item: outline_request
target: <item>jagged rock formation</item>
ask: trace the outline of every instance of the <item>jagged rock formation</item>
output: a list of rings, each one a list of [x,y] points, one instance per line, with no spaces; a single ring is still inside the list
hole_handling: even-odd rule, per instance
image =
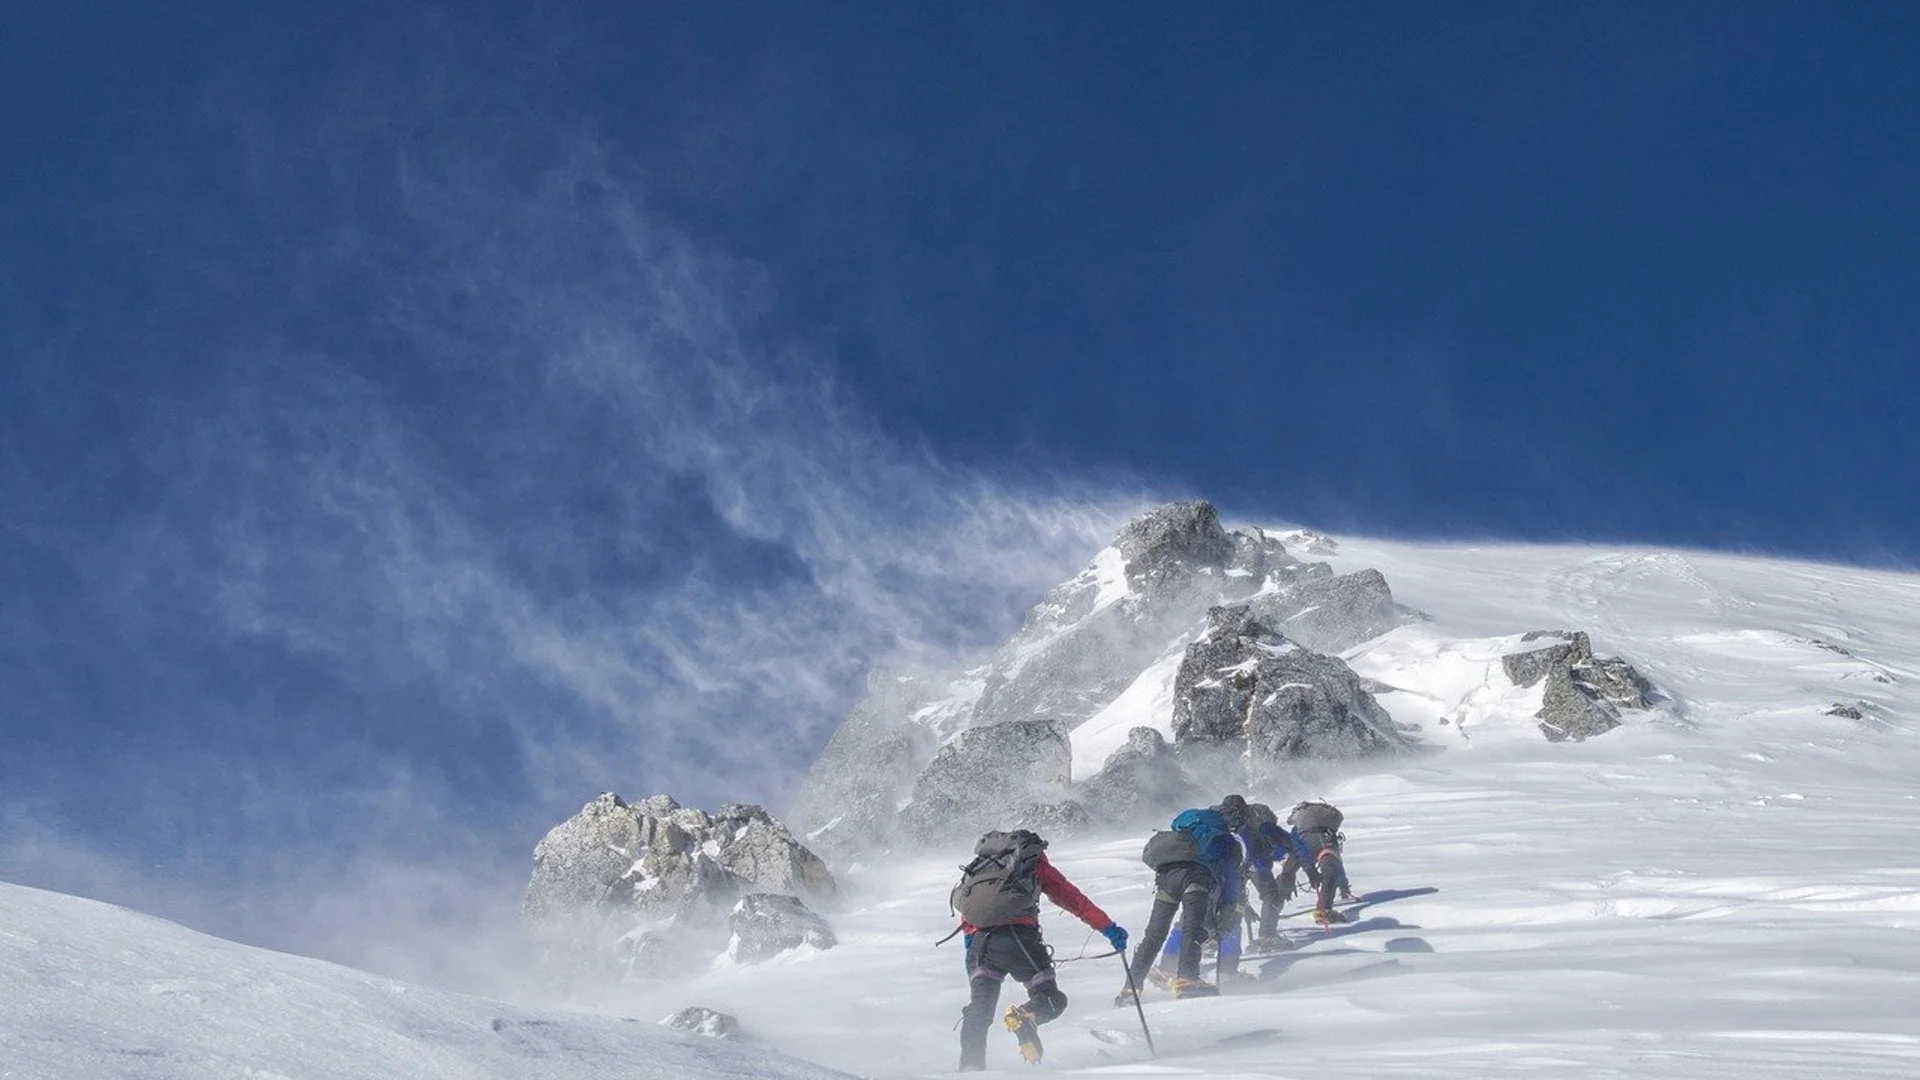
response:
[[[1222,527],[1212,504],[1191,501],[1162,507],[1130,522],[1088,570],[1049,593],[991,665],[970,722],[973,727],[1034,718],[1050,721],[1064,734],[1112,700],[1164,647],[1168,636],[1226,597],[1251,591],[1270,564],[1292,564],[1276,541],[1237,543]]]
[[[1587,633],[1576,631],[1533,631],[1523,635],[1522,642],[1546,642],[1541,647],[1504,656],[1501,660],[1507,675],[1519,687],[1530,687],[1545,680],[1542,708],[1537,714],[1543,735],[1551,741],[1581,741],[1620,726],[1620,708],[1647,710],[1653,685],[1623,659],[1594,657]]]
[[[831,901],[838,887],[826,864],[759,806],[727,805],[712,814],[682,806],[662,794],[631,804],[609,792],[587,803],[577,815],[551,830],[534,850],[534,867],[522,908],[523,921],[543,952],[550,975],[563,981],[616,974],[663,978],[695,967],[729,908],[745,893],[786,893]]]
[[[661,1025],[698,1035],[725,1041],[740,1041],[744,1037],[738,1020],[732,1015],[703,1007],[688,1006],[659,1021]]]
[[[837,939],[830,925],[798,899],[789,895],[756,893],[742,896],[729,916],[730,940],[726,954],[737,963],[757,963],[802,946],[824,949],[835,947]]]
[[[1172,744],[1154,728],[1136,727],[1129,731],[1126,744],[1109,755],[1099,772],[1077,787],[1077,796],[1091,818],[1113,826],[1136,827],[1159,822],[1167,809],[1186,799],[1197,787],[1183,766]]]
[[[1210,611],[1208,629],[1187,650],[1176,679],[1173,727],[1176,743],[1243,747],[1250,765],[1259,766],[1304,759],[1335,760],[1396,753],[1410,749],[1412,744],[1368,691],[1362,679],[1338,658],[1315,653],[1287,640],[1245,605],[1234,605]]]
[[[1313,564],[1313,568],[1300,575],[1291,588],[1251,598],[1249,608],[1271,626],[1282,629],[1290,640],[1319,652],[1337,652],[1371,639],[1406,621],[1409,615],[1395,603],[1384,575],[1371,568],[1336,577],[1322,564]]]
[[[1275,536],[1257,529],[1225,530],[1212,504],[1195,501],[1161,506],[1129,522],[1081,574],[1050,591],[1006,645],[984,666],[947,682],[876,678],[815,765],[792,814],[811,842],[844,857],[883,845],[896,823],[913,839],[952,838],[1025,820],[1054,820],[1071,828],[1083,809],[1094,824],[1107,823],[1106,806],[1120,795],[1117,781],[1102,782],[1091,795],[1069,790],[1067,773],[1052,774],[1060,755],[1028,728],[987,736],[975,734],[1011,724],[1045,724],[1063,739],[1111,703],[1171,648],[1202,633],[1209,608],[1248,603],[1265,622],[1310,649],[1339,651],[1384,632],[1411,616],[1395,604],[1384,577],[1372,570],[1339,577],[1324,563],[1301,563]],[[1263,744],[1285,753],[1325,742],[1321,733],[1304,742],[1276,729]],[[1004,784],[978,768],[1001,770],[1015,761],[1013,790],[978,801]],[[1295,534],[1320,550],[1333,551],[1331,540],[1306,532]],[[1003,742],[1020,753],[989,758],[982,747]],[[1065,814],[1039,811],[1046,804],[1061,806]],[[951,819],[957,808],[969,814],[963,823]],[[1064,811],[1069,797],[1080,806]]]
[[[1039,806],[1064,800],[1070,779],[1071,755],[1067,740],[1046,720],[1028,720],[968,729],[943,746],[914,782],[912,801],[900,816],[899,829],[921,842],[938,842],[975,837],[991,828],[1008,828],[1021,821],[1033,819]]]

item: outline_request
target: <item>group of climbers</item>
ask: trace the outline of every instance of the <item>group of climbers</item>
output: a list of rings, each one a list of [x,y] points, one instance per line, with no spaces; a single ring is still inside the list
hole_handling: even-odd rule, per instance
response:
[[[1295,804],[1283,824],[1271,808],[1230,793],[1215,806],[1184,810],[1146,842],[1141,859],[1155,872],[1153,906],[1116,1004],[1136,1003],[1140,986],[1150,980],[1182,998],[1218,994],[1220,984],[1239,977],[1245,888],[1250,882],[1261,903],[1253,947],[1262,953],[1283,946],[1277,930],[1282,906],[1297,893],[1297,878],[1303,870],[1315,892],[1314,919],[1324,925],[1345,921],[1333,901],[1353,898],[1341,855],[1343,814],[1324,800]],[[1068,999],[1058,986],[1051,953],[1040,932],[1038,899],[1042,894],[1102,934],[1124,960],[1129,934],[1061,874],[1045,856],[1046,841],[1027,829],[982,836],[950,899],[964,937],[970,996],[961,1024],[961,1071],[984,1070],[987,1035],[1004,981],[1010,974],[1027,988],[1029,1000],[1010,1006],[1003,1018],[1027,1062],[1039,1062],[1042,1050],[1037,1028],[1063,1013]],[[1199,975],[1205,944],[1212,939],[1217,951],[1216,982],[1210,984]]]

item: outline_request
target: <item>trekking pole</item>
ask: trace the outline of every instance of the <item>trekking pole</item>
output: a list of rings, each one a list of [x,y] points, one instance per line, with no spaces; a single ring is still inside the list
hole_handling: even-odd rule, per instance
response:
[[[1137,986],[1123,950],[1119,952],[1128,985],[1151,1057],[1158,1057],[1144,1013]]]

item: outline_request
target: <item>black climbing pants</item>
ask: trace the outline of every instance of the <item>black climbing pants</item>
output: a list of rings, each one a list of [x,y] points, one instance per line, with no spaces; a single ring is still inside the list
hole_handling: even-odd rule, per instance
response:
[[[1212,873],[1197,863],[1173,863],[1162,868],[1156,873],[1154,903],[1147,924],[1136,945],[1131,967],[1135,986],[1142,984],[1170,934],[1176,910],[1181,916],[1181,942],[1176,974],[1187,979],[1198,979],[1203,944],[1207,937],[1217,883]]]
[[[1259,938],[1272,938],[1278,933],[1278,922],[1284,902],[1281,890],[1274,877],[1273,867],[1269,866],[1251,866],[1246,873],[1260,900],[1259,927]]]
[[[1057,985],[1051,955],[1036,924],[1018,924],[976,930],[969,940],[967,954],[971,997],[963,1012],[961,1031],[961,1068],[984,1067],[987,1035],[998,1006],[1002,983],[1009,975],[1026,987],[1035,1024],[1043,1024],[1061,1015],[1069,1001]]]
[[[1301,831],[1301,838],[1314,858],[1313,866],[1309,868],[1308,874],[1317,891],[1317,908],[1324,910],[1331,908],[1336,891],[1346,892],[1351,890],[1344,868],[1336,833],[1332,829],[1314,828]],[[1282,870],[1286,881],[1285,891],[1290,893],[1294,890],[1295,873],[1298,868],[1298,860],[1290,854],[1283,864]]]

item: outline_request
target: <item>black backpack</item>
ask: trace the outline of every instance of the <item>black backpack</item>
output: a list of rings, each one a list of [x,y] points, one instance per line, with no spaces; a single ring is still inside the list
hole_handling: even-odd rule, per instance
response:
[[[977,928],[1000,926],[1038,916],[1041,889],[1034,869],[1048,842],[1027,829],[1010,832],[995,831],[985,834],[976,845],[974,859],[961,868],[962,876],[950,895],[950,907],[967,924]]]

